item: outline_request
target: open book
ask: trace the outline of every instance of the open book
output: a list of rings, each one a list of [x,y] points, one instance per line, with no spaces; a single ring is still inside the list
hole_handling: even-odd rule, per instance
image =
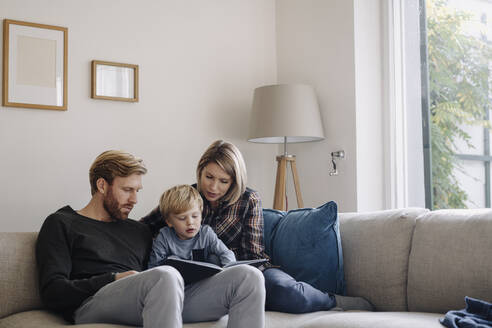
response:
[[[197,261],[180,259],[176,258],[168,258],[161,264],[171,266],[178,270],[181,274],[184,280],[185,284],[189,284],[209,277],[218,273],[222,271],[226,268],[242,264],[247,264],[255,266],[258,266],[268,261],[267,259],[243,260],[230,263],[222,267],[212,263]]]

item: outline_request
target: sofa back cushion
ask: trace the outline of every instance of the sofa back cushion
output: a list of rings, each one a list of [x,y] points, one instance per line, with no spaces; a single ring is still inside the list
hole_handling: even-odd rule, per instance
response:
[[[408,301],[409,311],[418,311],[443,313],[453,309],[461,309],[465,307],[464,297],[468,296],[492,302],[492,210],[440,210],[427,213],[417,219],[409,262]]]
[[[378,311],[407,311],[407,282],[408,260],[415,221],[418,215],[426,211],[425,209],[417,209],[409,208],[403,209],[370,212],[364,213],[340,213],[340,228],[344,258],[344,266],[347,295],[364,297],[372,303]]]
[[[0,232],[0,293],[2,300],[0,303],[0,318],[4,317],[11,314],[23,311],[42,308],[41,300],[39,295],[37,273],[35,255],[35,245],[37,238],[37,233],[31,232]]]

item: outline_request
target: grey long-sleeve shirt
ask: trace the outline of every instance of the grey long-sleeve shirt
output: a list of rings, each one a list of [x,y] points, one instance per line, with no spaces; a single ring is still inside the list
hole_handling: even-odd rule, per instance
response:
[[[223,266],[236,261],[234,253],[230,250],[225,245],[217,236],[210,226],[206,225],[202,225],[199,232],[193,238],[186,240],[179,239],[173,228],[165,227],[161,229],[153,244],[149,259],[148,268],[152,268],[160,265],[169,257],[175,257],[187,260],[197,260],[214,263]],[[203,255],[203,258],[193,258],[193,253],[197,254],[197,251]]]

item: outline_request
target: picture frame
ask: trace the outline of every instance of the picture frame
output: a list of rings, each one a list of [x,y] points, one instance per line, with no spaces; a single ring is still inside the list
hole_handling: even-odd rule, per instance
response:
[[[57,110],[67,110],[67,86],[68,28],[64,27],[27,22],[7,19],[3,19],[3,71],[2,106]]]
[[[92,67],[92,76],[91,97],[95,99],[113,100],[131,102],[138,102],[139,96],[138,91],[139,69],[138,65],[113,62],[96,60],[93,60],[91,65]]]

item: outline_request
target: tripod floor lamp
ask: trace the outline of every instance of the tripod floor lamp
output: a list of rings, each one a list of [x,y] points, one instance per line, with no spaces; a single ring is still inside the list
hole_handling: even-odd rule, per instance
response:
[[[255,89],[254,93],[250,125],[250,132],[248,141],[259,143],[276,143],[284,145],[284,154],[277,157],[277,172],[273,208],[286,211],[286,181],[287,163],[290,163],[293,177],[298,207],[304,207],[301,193],[299,180],[296,167],[296,156],[287,154],[287,144],[323,140],[324,136],[321,118],[316,95],[312,87],[301,84],[282,84],[259,87]]]

